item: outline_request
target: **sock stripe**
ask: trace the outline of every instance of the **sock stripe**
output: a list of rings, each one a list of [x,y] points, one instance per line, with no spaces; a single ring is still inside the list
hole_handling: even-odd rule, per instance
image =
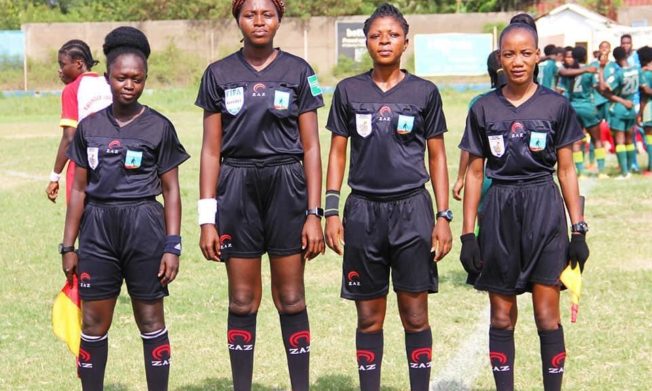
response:
[[[573,152],[573,161],[576,163],[582,163],[584,159],[583,154],[581,151],[579,152]]]
[[[108,338],[108,333],[107,333],[102,336],[90,336],[83,333],[81,333],[81,339],[84,341],[92,343],[95,342],[99,342]]]
[[[141,333],[141,338],[146,339],[154,339],[159,337],[163,335],[168,332],[167,327],[163,327],[165,328],[156,331],[145,333]]]

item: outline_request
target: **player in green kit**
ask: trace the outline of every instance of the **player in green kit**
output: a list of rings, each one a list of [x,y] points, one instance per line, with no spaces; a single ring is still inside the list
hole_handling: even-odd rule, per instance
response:
[[[539,84],[550,89],[555,90],[559,76],[559,71],[563,58],[563,48],[557,47],[551,44],[544,48],[544,52],[547,57],[544,61],[540,62],[539,67],[542,71],[539,77]]]
[[[594,102],[594,93],[595,75],[591,73],[585,73],[580,76],[570,79],[573,83],[568,86],[568,95],[572,106],[575,110],[578,118],[583,128],[589,133],[592,143],[596,143],[595,148],[603,148],[599,136],[599,130],[598,126],[601,120],[596,109]],[[572,56],[575,64],[581,64],[586,62],[587,58],[587,50],[583,47],[579,46],[572,49]],[[579,175],[584,172],[583,162],[584,158],[582,152],[579,148],[574,147],[573,158]],[[604,158],[598,163],[601,174],[604,169]],[[582,141],[579,141],[578,147],[581,147]]]
[[[590,65],[600,69],[605,80],[615,73],[615,72],[618,67],[616,63],[609,60],[609,55],[611,51],[611,44],[607,41],[602,41],[598,47],[600,54],[598,60],[592,62]],[[599,79],[596,74],[595,80],[594,99],[594,103],[601,120],[608,121],[608,114],[609,100],[599,92]],[[603,177],[607,174],[603,173],[606,155],[606,151],[599,136],[595,143],[595,156],[597,161],[599,173],[599,177]],[[595,138],[592,133],[592,138]]]
[[[652,176],[652,49],[648,46],[644,46],[637,51],[642,68],[642,77],[640,89],[641,95],[641,110],[640,114],[642,126],[645,131],[645,142],[648,159],[648,163],[647,170],[643,171],[643,176]]]
[[[636,121],[637,113],[633,100],[641,84],[641,67],[628,65],[626,50],[621,47],[616,47],[612,53],[619,67],[613,74],[605,79],[600,71],[598,75],[600,80],[600,89],[611,102],[609,105],[608,118],[609,125],[614,135],[616,146],[616,152],[621,171],[620,179],[630,178],[629,169],[636,158],[636,154],[632,135],[629,131]]]

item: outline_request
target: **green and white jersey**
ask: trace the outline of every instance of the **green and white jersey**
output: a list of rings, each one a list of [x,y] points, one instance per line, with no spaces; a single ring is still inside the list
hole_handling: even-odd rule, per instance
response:
[[[599,75],[597,73],[593,75],[595,80],[594,99],[594,105],[599,106],[608,102],[608,99],[598,92],[599,79]],[[609,61],[605,66],[603,70],[603,78],[606,82],[608,78],[614,74],[619,67],[615,62]],[[598,61],[594,61],[589,65],[600,69],[600,65]]]
[[[607,79],[607,83],[612,92],[623,99],[634,101],[642,81],[642,73],[640,67],[636,66],[630,66],[625,68],[619,68]],[[636,112],[635,108],[628,109],[623,105],[619,103],[612,103],[609,109],[612,114],[622,118],[636,118]]]

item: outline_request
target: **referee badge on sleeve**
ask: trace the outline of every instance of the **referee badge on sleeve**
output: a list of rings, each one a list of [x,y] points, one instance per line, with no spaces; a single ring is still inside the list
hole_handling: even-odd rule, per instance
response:
[[[357,132],[361,137],[365,138],[369,136],[372,131],[372,114],[356,114],[356,128]]]
[[[503,156],[505,152],[505,148],[503,135],[489,135],[488,138],[490,148],[491,152],[495,157],[499,157]]]
[[[228,112],[232,115],[237,115],[240,111],[243,105],[244,101],[244,87],[236,87],[238,88],[229,89],[225,90],[225,105]]]
[[[98,166],[99,162],[99,148],[97,147],[87,147],[87,157],[88,163],[90,168],[94,170]]]

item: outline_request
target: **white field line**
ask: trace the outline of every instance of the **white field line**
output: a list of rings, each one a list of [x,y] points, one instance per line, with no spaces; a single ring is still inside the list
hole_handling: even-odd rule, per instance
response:
[[[438,373],[431,377],[430,391],[470,391],[476,379],[483,368],[489,371],[488,348],[488,333],[490,321],[490,308],[488,304],[478,318],[468,329],[468,333],[464,341],[450,358],[445,366]],[[580,178],[580,194],[587,197],[586,205],[589,207],[588,195],[596,183],[596,179],[586,178]]]
[[[46,181],[48,180],[48,176],[40,175],[34,175],[22,172],[11,170],[3,170],[4,174],[9,176],[21,178],[36,181]]]
[[[486,367],[488,371],[488,337],[490,308],[488,304],[475,322],[469,323],[470,327],[467,328],[468,333],[464,341],[438,373],[433,376],[430,386],[430,391],[466,391],[470,390],[481,370]]]

